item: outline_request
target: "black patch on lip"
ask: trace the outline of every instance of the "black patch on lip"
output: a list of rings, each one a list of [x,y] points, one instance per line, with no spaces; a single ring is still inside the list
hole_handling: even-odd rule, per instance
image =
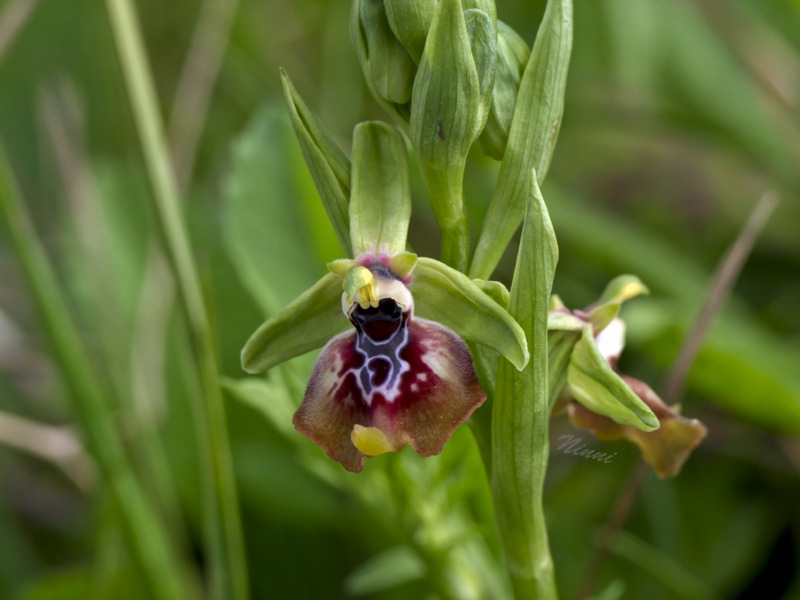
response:
[[[398,330],[402,319],[402,310],[396,301],[390,298],[384,298],[379,301],[378,307],[369,307],[365,309],[358,304],[350,314],[350,320],[358,330],[377,342],[387,341]]]

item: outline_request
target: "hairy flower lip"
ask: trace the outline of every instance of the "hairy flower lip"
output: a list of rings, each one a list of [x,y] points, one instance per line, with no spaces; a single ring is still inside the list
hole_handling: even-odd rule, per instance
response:
[[[342,294],[343,310],[355,330],[337,336],[326,345],[315,364],[304,399],[293,420],[296,429],[305,435],[348,470],[357,472],[362,469],[366,457],[397,450],[410,443],[421,456],[437,455],[454,431],[487,398],[480,386],[466,344],[453,332],[440,324],[413,316],[413,296],[387,264],[393,258],[361,254],[350,269],[368,269],[372,278],[360,277],[357,281],[368,281],[370,302],[359,302],[354,297],[348,302],[348,290]]]

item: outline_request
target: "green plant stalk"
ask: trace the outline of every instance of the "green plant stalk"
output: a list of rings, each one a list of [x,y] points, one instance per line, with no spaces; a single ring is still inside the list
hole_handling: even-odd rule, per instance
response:
[[[154,86],[147,63],[139,25],[130,0],[106,0],[107,6],[149,177],[153,188],[155,206],[167,254],[176,280],[183,313],[187,321],[197,378],[200,384],[202,401],[194,410],[200,448],[200,462],[204,480],[205,519],[211,595],[218,600],[243,600],[250,596],[241,522],[231,454],[214,344],[188,235],[183,219],[176,180],[170,164]]]
[[[424,179],[429,198],[437,198],[437,202],[433,203],[438,224],[442,232],[442,242],[441,261],[450,266],[462,272],[466,272],[468,264],[469,246],[469,239],[467,219],[463,209],[463,179],[465,164],[460,164],[446,169],[437,169],[431,166],[423,165]]]
[[[57,283],[55,275],[19,197],[4,152],[0,148],[0,211],[3,215],[10,238],[15,248],[42,318],[56,360],[76,409],[76,413],[90,450],[119,508],[132,556],[138,563],[150,587],[153,597],[161,600],[188,599],[193,598],[188,573],[164,527],[137,480],[114,424],[114,416],[90,361]]]
[[[545,204],[532,176],[531,191],[511,291],[509,309],[528,336],[530,360],[521,372],[503,358],[499,361],[492,416],[492,463],[491,484],[495,507],[495,516],[515,596],[521,600],[555,600],[557,596],[552,559],[550,553],[542,501],[544,481],[549,451],[550,392],[548,378],[548,316],[549,300],[557,256],[557,246]]]

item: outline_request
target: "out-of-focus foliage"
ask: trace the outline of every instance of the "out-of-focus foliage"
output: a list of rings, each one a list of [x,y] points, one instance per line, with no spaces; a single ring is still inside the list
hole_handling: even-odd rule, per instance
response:
[[[629,339],[620,370],[655,383],[663,381],[703,301],[716,266],[762,192],[772,188],[783,198],[698,356],[682,400],[684,414],[702,419],[710,432],[676,479],[661,481],[650,475],[596,586],[602,598],[800,598],[800,225],[800,3],[790,0],[576,0],[574,45],[563,123],[544,192],[561,252],[554,289],[569,306],[585,306],[616,274],[635,273],[652,291],[623,308]],[[301,357],[258,378],[241,372],[239,350],[255,326],[324,274],[324,263],[342,256],[292,131],[281,90],[280,65],[341,147],[349,150],[352,127],[361,120],[387,117],[370,98],[349,38],[349,3],[340,0],[241,1],[226,37],[228,42],[197,146],[197,161],[186,192],[187,212],[214,321],[225,388],[254,598],[503,598],[508,592],[491,514],[488,486],[470,430],[461,428],[440,457],[422,460],[411,452],[373,458],[360,476],[345,473],[290,426],[314,357]],[[148,188],[103,4],[94,0],[35,2],[4,0],[0,20],[15,6],[31,5],[31,14],[0,50],[0,135],[99,372],[109,390],[138,474],[188,557],[202,545],[202,509],[186,344],[174,308],[174,288],[159,254]],[[142,574],[131,568],[113,507],[84,455],[45,461],[19,442],[17,425],[0,419],[0,599],[144,598]],[[573,597],[592,554],[594,541],[637,459],[634,447],[596,441],[555,417],[545,501],[561,597]],[[0,236],[0,413],[59,427],[75,423],[7,239]],[[220,2],[141,2],[137,6],[167,123],[175,120],[173,100],[199,15]],[[476,151],[468,164],[466,190],[471,232],[485,214],[497,172],[496,163]],[[420,254],[434,256],[440,246],[434,218],[417,179],[409,242]],[[532,44],[545,1],[498,0],[498,15]],[[616,457],[601,464],[557,451],[557,438],[568,433]],[[506,256],[497,273],[507,284],[514,263]]]

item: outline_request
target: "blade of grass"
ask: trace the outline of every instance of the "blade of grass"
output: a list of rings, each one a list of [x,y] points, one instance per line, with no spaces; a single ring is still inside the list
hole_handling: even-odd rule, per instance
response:
[[[205,0],[202,5],[191,43],[177,86],[170,114],[169,125],[169,139],[172,159],[180,189],[186,190],[192,175],[198,142],[202,132],[215,84],[218,78],[231,30],[238,7],[238,0]]]
[[[15,38],[24,27],[28,20],[41,0],[14,0],[6,4],[0,16],[0,61],[1,63],[7,49],[11,46]]]
[[[69,428],[41,423],[0,411],[0,444],[16,449],[52,463],[64,473],[77,488],[86,494],[92,489],[94,482],[94,474],[93,467],[80,442]]]
[[[138,563],[150,586],[153,597],[160,600],[189,599],[187,570],[180,560],[172,544],[134,474],[114,422],[114,417],[72,318],[45,253],[36,236],[31,222],[20,200],[4,151],[0,147],[0,210],[42,318],[55,357],[75,407],[75,414],[82,427],[89,448],[118,505],[133,557]]]
[[[177,183],[170,163],[154,85],[147,61],[138,20],[130,0],[106,0],[107,6],[148,174],[151,182],[155,207],[167,255],[174,273],[183,314],[187,322],[200,390],[200,401],[194,408],[200,451],[201,470],[204,476],[205,529],[210,575],[211,596],[219,600],[243,600],[249,596],[249,587],[239,507],[217,361],[210,325],[203,299],[201,286],[182,213]]]
[[[739,235],[723,257],[713,277],[711,286],[703,305],[673,365],[664,388],[662,399],[669,405],[678,401],[682,393],[690,368],[700,349],[703,340],[708,329],[721,308],[724,301],[729,295],[755,242],[777,205],[778,200],[776,194],[770,192],[762,196]]]

